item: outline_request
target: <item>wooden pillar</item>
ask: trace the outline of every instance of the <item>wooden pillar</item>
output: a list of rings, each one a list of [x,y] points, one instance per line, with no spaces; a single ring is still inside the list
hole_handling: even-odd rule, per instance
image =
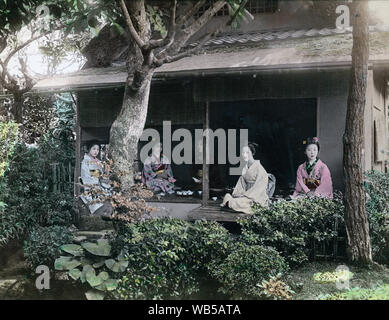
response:
[[[74,180],[74,194],[75,198],[79,196],[80,194],[79,178],[81,174],[81,137],[80,116],[80,111],[79,100],[77,96],[75,99],[72,93],[72,97],[75,104],[75,131],[76,135],[75,152],[75,159]]]
[[[208,149],[209,145],[209,138],[208,129],[210,128],[209,109],[209,102],[207,101],[204,106],[203,127],[204,132],[207,132],[207,134],[203,136],[203,160],[202,193],[202,206],[206,206],[208,202],[210,194],[209,185],[209,165],[207,162],[208,155],[209,151]]]

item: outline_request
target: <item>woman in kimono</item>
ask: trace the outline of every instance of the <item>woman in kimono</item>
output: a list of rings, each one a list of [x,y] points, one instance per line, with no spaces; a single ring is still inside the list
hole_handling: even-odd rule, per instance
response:
[[[259,160],[254,160],[256,144],[250,143],[242,149],[242,157],[246,164],[242,170],[242,174],[237,183],[233,191],[232,195],[228,193],[225,196],[221,207],[228,207],[235,211],[251,214],[253,212],[252,208],[253,204],[258,204],[264,206],[268,206],[268,197],[267,193],[268,179],[268,174],[261,164]]]
[[[147,157],[144,162],[144,167],[142,173],[142,182],[155,193],[160,193],[158,194],[163,195],[166,193],[173,194],[174,182],[177,181],[173,178],[173,174],[169,160],[162,154],[162,144],[158,142],[152,148],[152,152],[151,156]]]
[[[295,191],[292,197],[313,196],[318,196],[333,199],[333,191],[331,175],[327,165],[318,158],[318,154],[320,150],[320,146],[318,138],[314,137],[315,138],[308,138],[304,143],[306,146],[305,153],[308,160],[299,166],[297,172],[297,178]]]
[[[85,185],[84,188],[86,194],[90,188],[88,185],[98,189],[102,191],[102,198],[106,195],[110,195],[110,185],[106,182],[101,179],[101,175],[105,172],[101,161],[97,158],[100,151],[100,147],[98,142],[92,141],[87,145],[88,153],[84,155],[83,160],[81,164],[81,175],[82,183]],[[102,215],[109,216],[112,214],[113,210],[112,206],[108,200],[102,199],[94,195],[82,195],[81,198],[84,203],[89,207],[91,214],[96,215]]]

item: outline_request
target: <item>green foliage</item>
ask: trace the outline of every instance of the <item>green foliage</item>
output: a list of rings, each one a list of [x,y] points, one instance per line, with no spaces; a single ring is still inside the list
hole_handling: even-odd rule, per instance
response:
[[[157,6],[155,6],[147,5],[147,12],[150,22],[154,28],[154,30],[158,31],[164,38],[167,34],[167,30],[164,24],[163,20],[164,16],[164,12]]]
[[[374,260],[381,263],[389,263],[389,185],[389,174],[381,173],[376,171],[367,172],[364,184],[365,190],[367,191],[368,197],[366,205],[366,208],[368,216],[373,256]]]
[[[22,27],[23,23],[28,24],[31,18],[34,17],[34,11],[31,10],[42,1],[34,0],[15,0],[11,1],[7,0],[2,0],[0,3],[0,24],[2,27],[0,31],[0,36],[11,30],[12,31],[16,30]]]
[[[70,278],[76,281],[78,280],[83,284],[88,284],[91,289],[85,293],[88,300],[103,300],[107,292],[114,291],[117,287],[117,280],[113,277],[127,269],[128,262],[123,254],[119,254],[116,259],[111,256],[111,246],[108,240],[104,239],[100,239],[95,243],[89,242],[85,242],[80,245],[72,244],[65,244],[60,247],[61,250],[69,255],[57,257],[54,264],[55,270],[63,271],[67,271]]]
[[[321,272],[315,273],[313,277],[314,281],[321,283],[335,283],[338,281],[346,281],[352,279],[353,275],[353,273],[347,270],[337,270],[339,271],[331,272]]]
[[[95,1],[92,5],[84,0],[68,0],[70,7],[68,11],[66,32],[79,33],[88,30],[96,34],[99,30],[100,20],[115,27],[119,33],[123,33],[125,24],[120,6],[117,2],[109,0],[101,0]],[[163,37],[167,35],[167,29],[169,22],[171,7],[171,3],[166,1],[156,1],[147,3],[145,7],[149,22],[153,30],[158,33]],[[244,19],[247,19],[248,11],[244,8],[247,2],[246,0],[227,0],[227,4],[230,6],[231,24],[233,28],[237,28]],[[177,3],[180,12],[181,6],[186,6],[187,3],[179,1]],[[132,14],[130,10],[130,15]]]
[[[73,236],[68,228],[60,226],[51,226],[49,227],[37,227],[31,232],[28,240],[24,242],[24,246],[23,247],[26,260],[31,268],[35,270],[37,266],[42,265],[52,266],[56,258],[60,257],[61,251],[59,248],[62,244],[71,242],[73,240]]]
[[[320,300],[389,300],[389,285],[387,284],[371,289],[369,288],[360,288],[356,287],[344,292],[327,295],[322,296]]]
[[[111,251],[111,247],[108,242],[104,241],[104,242],[101,241],[97,243],[84,243],[82,244],[82,248],[83,248],[90,253],[97,256],[101,256],[106,257],[110,256]]]
[[[54,111],[54,115],[50,120],[50,127],[41,138],[39,142],[39,146],[43,155],[48,163],[55,162],[59,162],[66,163],[70,161],[74,161],[74,136],[73,132],[74,124],[74,112],[72,99],[70,95],[63,95],[60,100],[59,98],[50,106]]]
[[[12,158],[18,139],[18,127],[16,123],[12,122],[0,122],[0,216],[5,211],[6,205],[4,201],[5,196],[4,194],[7,183],[7,177],[5,177],[5,173],[9,167],[11,158]]]
[[[39,148],[29,148],[19,143],[16,149],[14,157],[7,174],[8,183],[5,189],[4,201],[7,205],[6,210],[0,214],[0,243],[4,243],[13,238],[26,237],[36,226],[46,226],[54,224],[70,225],[72,220],[72,206],[73,200],[70,193],[61,194],[51,193],[49,189],[49,178],[45,176],[45,162],[40,152]]]
[[[43,16],[42,12],[38,15],[37,10],[38,6],[43,5],[47,6],[49,9],[49,15],[44,20],[49,23],[64,17],[71,15],[71,10],[73,7],[73,0],[60,1],[54,0],[0,0],[0,25],[2,26],[0,29],[0,36],[6,35],[12,33],[19,31],[23,27],[29,24],[39,16]]]
[[[230,296],[234,299],[260,299],[264,294],[261,284],[270,277],[282,273],[286,272],[288,268],[287,264],[277,251],[271,248],[267,248],[259,245],[250,245],[238,243],[231,254],[221,263],[213,263],[211,267],[211,273],[222,285],[219,291]]]
[[[41,137],[48,133],[52,125],[52,121],[55,116],[55,110],[53,107],[53,96],[28,95],[23,98],[23,125],[19,129],[20,140],[28,144],[33,144],[39,141]],[[3,108],[6,113],[10,114],[14,103],[14,97],[9,97],[3,101]]]
[[[53,180],[51,163],[67,164],[74,161],[74,151],[72,144],[73,109],[71,104],[62,104],[54,108],[56,116],[51,120],[53,124],[48,132],[39,141],[39,145],[35,147],[29,147],[20,142],[16,145],[7,171],[4,177],[0,200],[7,205],[0,212],[0,245],[13,238],[27,238],[29,233],[37,226],[64,225],[70,225],[72,221],[73,209],[73,183],[66,184],[63,193],[52,193]]]
[[[330,240],[336,235],[338,231],[335,226],[336,219],[341,227],[343,221],[344,207],[341,200],[337,199],[333,200],[315,197],[317,198],[309,198],[299,199],[292,201],[279,201],[271,205],[267,208],[257,208],[255,214],[251,217],[239,219],[238,222],[242,227],[242,241],[248,244],[270,246],[275,248],[286,259],[290,266],[297,266],[307,261],[309,257],[311,242],[314,240],[321,241]]]
[[[15,147],[18,140],[18,125],[13,122],[0,122],[0,183],[9,165],[10,160],[14,152]],[[2,190],[0,186],[0,192]]]
[[[113,292],[113,299],[158,299],[187,298],[199,290],[199,282],[205,278],[209,279],[208,267],[211,262],[218,264],[229,254],[231,240],[227,230],[216,223],[203,221],[197,221],[193,224],[179,219],[162,218],[164,219],[152,219],[142,222],[123,225],[118,238],[113,244],[115,250],[123,248],[125,255],[128,259],[129,265],[126,271],[119,281],[118,289]]]

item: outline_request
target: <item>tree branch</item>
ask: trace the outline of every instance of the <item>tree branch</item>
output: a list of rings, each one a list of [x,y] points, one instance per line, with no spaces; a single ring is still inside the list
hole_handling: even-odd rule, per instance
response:
[[[176,32],[176,16],[177,4],[177,0],[172,0],[171,3],[170,21],[167,35],[164,38],[156,40],[150,40],[149,44],[147,47],[148,50],[156,49],[157,48],[166,47],[164,50],[169,47],[174,41],[175,36]]]
[[[221,9],[226,5],[226,1],[219,0],[212,6],[205,11],[196,21],[192,23],[189,27],[185,28],[183,32],[188,36],[185,37],[189,38],[196,33],[209,22],[212,17]]]
[[[34,81],[33,78],[28,75],[27,68],[27,63],[23,59],[19,57],[19,62],[21,66],[21,68],[20,69],[25,79],[25,84],[24,88],[20,90],[20,93],[23,94],[31,90],[34,85]]]
[[[4,61],[0,61],[0,65],[2,69],[0,78],[3,87],[10,91],[20,90],[17,80],[8,72],[7,68],[9,63],[13,56],[33,42],[55,31],[62,29],[65,26],[62,24],[51,30],[46,31],[38,35],[35,35],[36,30],[31,30],[31,38],[16,47],[8,53]],[[24,90],[29,87],[32,88],[31,84],[33,84],[33,80],[27,73],[27,68],[24,62],[21,65],[21,71],[25,77],[26,83],[26,87],[22,91],[26,92],[30,90]],[[0,44],[0,49],[2,49],[3,45],[8,42],[4,39]],[[21,62],[20,58],[18,62]],[[6,81],[8,77],[8,82]]]
[[[169,30],[171,30],[175,28],[176,24],[176,16],[177,4],[177,0],[172,0],[171,3],[172,1],[170,16],[170,23]]]
[[[6,68],[11,58],[18,52],[33,42],[55,31],[59,30],[63,28],[62,24],[60,27],[54,29],[49,31],[45,31],[45,32],[36,36],[32,36],[34,35],[34,32],[32,32],[32,34],[31,38],[22,44],[18,46],[8,54],[6,58],[3,63],[3,64]]]
[[[134,25],[133,25],[131,17],[129,13],[126,5],[124,0],[120,0],[120,5],[122,10],[125,17],[126,23],[130,33],[132,37],[137,44],[141,49],[144,48],[145,44],[144,43],[140,37],[135,29]]]
[[[191,8],[187,11],[188,12],[177,19],[177,24],[180,25],[184,25],[189,19],[195,15],[198,11],[198,10],[207,2],[203,0],[201,1],[196,2],[198,3],[193,4]]]
[[[181,59],[188,56],[198,53],[204,46],[207,41],[211,38],[219,33],[224,26],[226,24],[224,24],[212,33],[206,34],[201,40],[198,45],[193,48],[177,54],[172,56],[168,56],[164,58],[160,59],[155,58],[153,62],[155,67],[159,67],[166,63],[170,63]]]
[[[0,79],[1,82],[3,87],[8,90],[11,91],[17,90],[17,81],[8,71],[4,63],[0,60],[0,65],[2,68]],[[8,77],[8,83],[6,80]]]
[[[183,52],[180,52],[175,55],[171,56],[167,56],[160,58],[155,57],[153,62],[155,67],[159,67],[165,63],[170,63],[191,55],[198,53],[204,46],[209,39],[217,35],[228,25],[236,18],[236,15],[234,15],[229,18],[231,19],[225,20],[219,27],[218,26],[214,32],[206,34],[194,48],[187,50]],[[240,7],[244,6],[245,5],[247,1],[242,0]],[[241,8],[236,9],[239,11],[240,9]],[[163,51],[159,53],[163,53]]]
[[[0,54],[3,52],[7,45],[7,43],[6,38],[0,38]]]

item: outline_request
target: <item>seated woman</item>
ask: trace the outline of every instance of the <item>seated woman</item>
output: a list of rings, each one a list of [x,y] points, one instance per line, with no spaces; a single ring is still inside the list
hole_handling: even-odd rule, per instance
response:
[[[251,206],[255,203],[264,206],[268,205],[267,187],[268,185],[268,174],[261,164],[259,160],[254,160],[253,156],[255,155],[257,144],[250,143],[242,149],[242,157],[246,164],[242,171],[242,175],[239,179],[233,191],[232,195],[228,193],[225,196],[222,204],[221,205],[223,208],[225,206],[230,208],[235,211],[246,213],[253,213]]]
[[[300,165],[297,171],[297,178],[295,191],[292,197],[311,196],[319,196],[332,199],[333,197],[333,191],[331,175],[327,165],[325,164],[317,157],[320,150],[320,146],[318,138],[308,138],[307,141],[304,141],[306,146],[305,153],[307,157],[307,161]]]
[[[87,144],[88,153],[84,155],[83,160],[81,164],[81,178],[84,185],[85,192],[91,189],[88,185],[102,191],[102,199],[106,195],[110,195],[110,186],[108,181],[104,181],[101,177],[104,172],[103,166],[100,160],[97,158],[99,154],[100,150],[99,142],[92,141]],[[113,210],[111,203],[107,200],[98,199],[100,197],[93,195],[82,195],[81,198],[84,203],[89,207],[91,214],[96,215],[100,215],[109,216],[112,214]]]
[[[173,177],[173,174],[169,160],[162,154],[162,144],[159,142],[152,147],[152,152],[151,156],[147,157],[144,162],[144,167],[142,173],[142,182],[155,193],[162,195],[166,192],[170,194],[174,193],[173,189],[175,180]]]

